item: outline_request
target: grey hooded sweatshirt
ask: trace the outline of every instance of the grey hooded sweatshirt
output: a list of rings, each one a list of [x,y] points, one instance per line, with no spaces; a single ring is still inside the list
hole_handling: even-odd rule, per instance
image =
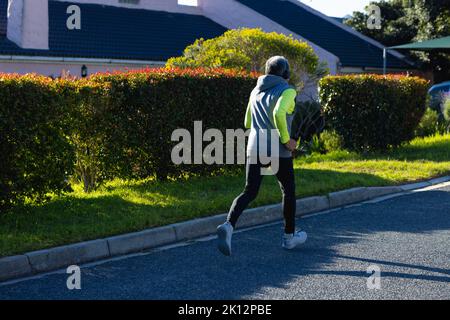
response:
[[[293,89],[284,78],[274,75],[265,75],[258,78],[256,86],[251,93],[250,97],[249,106],[251,113],[251,130],[247,147],[247,157],[254,158],[260,151],[263,156],[276,156],[276,154],[272,154],[271,146],[278,146],[278,156],[281,158],[287,158],[292,157],[292,154],[281,142],[278,134],[276,141],[272,141],[271,134],[271,130],[277,130],[274,120],[274,110],[279,99],[285,90],[289,89]],[[286,119],[288,131],[290,134],[293,114],[287,114]]]

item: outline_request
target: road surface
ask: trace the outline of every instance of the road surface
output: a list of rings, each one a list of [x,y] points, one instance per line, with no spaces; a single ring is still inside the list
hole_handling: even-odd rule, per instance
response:
[[[450,299],[450,186],[439,189],[409,194],[379,202],[349,207],[336,211],[302,218],[296,223],[308,232],[309,239],[302,248],[292,251],[285,251],[280,248],[282,229],[282,222],[235,233],[233,240],[233,257],[222,256],[216,249],[216,240],[198,241],[185,245],[109,261],[100,264],[81,266],[81,290],[68,290],[66,284],[68,275],[63,271],[0,285],[0,299]],[[373,276],[368,289],[368,269],[380,269],[380,277]]]

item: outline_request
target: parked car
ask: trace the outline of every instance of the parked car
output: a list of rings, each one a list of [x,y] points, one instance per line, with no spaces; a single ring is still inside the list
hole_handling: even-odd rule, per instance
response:
[[[440,113],[442,112],[442,107],[446,99],[450,98],[450,81],[447,81],[442,83],[434,85],[429,89],[428,93],[430,96],[430,107]]]

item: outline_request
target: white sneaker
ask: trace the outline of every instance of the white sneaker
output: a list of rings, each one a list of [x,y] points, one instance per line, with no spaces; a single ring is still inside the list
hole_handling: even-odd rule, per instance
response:
[[[306,242],[307,238],[307,233],[303,231],[298,231],[293,234],[284,234],[282,242],[282,247],[289,250],[294,248]]]
[[[227,256],[231,256],[231,242],[232,234],[234,229],[230,222],[225,222],[225,223],[219,226],[218,226],[217,230],[218,240],[218,248],[220,252]]]

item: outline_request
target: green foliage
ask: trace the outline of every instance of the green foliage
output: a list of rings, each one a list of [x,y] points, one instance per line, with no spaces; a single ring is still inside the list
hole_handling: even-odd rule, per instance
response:
[[[450,0],[414,0],[412,6],[407,10],[406,14],[412,17],[412,23],[416,24],[418,31],[413,41],[420,41],[438,38],[450,35]],[[434,73],[434,81],[437,83],[450,79],[450,54],[439,50],[435,50],[430,52],[417,52],[412,54],[423,63],[423,68],[431,69]]]
[[[264,32],[260,29],[243,29],[229,30],[222,35],[213,39],[206,40],[202,39],[196,40],[194,44],[188,46],[184,51],[183,56],[169,59],[166,66],[171,67],[191,68],[200,67],[218,67],[238,69],[263,73],[267,59],[276,55],[283,55],[289,60],[292,71],[291,83],[301,90],[307,81],[316,81],[328,73],[327,67],[321,63],[311,47],[305,42],[299,41],[290,36],[274,32],[268,33]]]
[[[131,181],[115,180],[107,182],[97,190],[88,194],[84,193],[81,186],[75,184],[73,193],[58,198],[41,206],[31,204],[14,208],[11,214],[0,215],[0,256],[7,256],[92,239],[102,238],[207,216],[226,211],[233,200],[242,189],[245,174],[243,170],[237,174],[226,173],[212,177],[191,177],[187,180],[162,182],[145,180]],[[381,155],[370,154],[368,158],[352,152],[341,151],[324,154],[315,154],[295,160],[294,172],[297,183],[296,194],[297,198],[319,195],[359,186],[373,186],[396,185],[450,174],[450,135],[415,139],[409,144]],[[279,203],[280,199],[279,188],[275,177],[269,176],[263,180],[258,197],[250,206],[258,206]]]
[[[323,147],[319,138],[319,136],[324,127],[324,119],[321,110],[321,104],[317,101],[312,100],[310,101],[297,101],[296,108],[291,130],[293,138],[300,141],[298,146],[296,155],[298,156],[311,153],[312,152],[323,152]]]
[[[442,100],[441,113],[439,120],[438,126],[440,134],[441,133],[446,133],[450,132],[450,95],[447,94],[442,96]]]
[[[90,99],[83,109],[83,118],[87,123],[81,133],[89,142],[91,152],[94,151],[93,164],[96,169],[97,181],[113,177],[117,177],[125,179],[155,177],[160,180],[178,177],[185,174],[208,174],[221,169],[221,165],[174,165],[171,159],[172,148],[179,143],[170,140],[175,129],[184,128],[194,137],[194,121],[202,121],[203,129],[216,128],[225,136],[225,130],[242,128],[249,93],[255,85],[256,76],[245,72],[217,69],[155,69],[143,71],[92,76],[90,82],[100,86],[103,97]]]
[[[428,82],[416,77],[394,76],[360,75],[350,75],[348,76],[330,76],[323,78],[320,82],[320,90],[319,94],[326,120],[328,126],[342,136],[345,148],[358,151],[384,150],[392,146],[394,147],[413,138],[414,131],[425,112]]]
[[[249,93],[255,85],[256,75],[237,71],[218,69],[148,69],[121,73],[95,75],[88,79],[54,80],[38,76],[0,75],[0,127],[2,134],[0,138],[0,208],[7,208],[27,200],[41,202],[48,198],[49,193],[57,194],[69,189],[69,178],[81,181],[85,192],[92,192],[105,180],[115,178],[129,179],[155,177],[161,180],[179,177],[186,174],[207,174],[221,170],[221,165],[174,165],[171,160],[171,150],[178,142],[171,142],[172,131],[179,128],[185,128],[193,134],[193,122],[199,120],[203,122],[203,128],[217,128],[225,135],[225,129],[242,128]]]
[[[444,117],[447,122],[450,122],[450,96],[446,95],[448,96],[444,98],[444,101],[442,105],[442,112]]]
[[[358,31],[382,43],[387,46],[392,46],[410,42],[416,35],[418,31],[417,20],[413,20],[413,16],[408,16],[405,9],[409,7],[409,3],[402,3],[404,1],[392,0],[390,1],[374,1],[370,3],[377,5],[381,10],[381,29],[372,29],[368,28],[367,22],[369,18],[368,12],[354,12],[352,16],[344,21],[344,23],[352,27]]]
[[[331,130],[326,130],[320,134],[320,140],[322,141],[325,153],[326,152],[330,152],[342,150],[344,146],[344,143],[342,137],[335,132],[337,131]]]
[[[433,135],[439,133],[440,129],[439,122],[439,116],[438,112],[430,108],[427,108],[418,126],[415,131],[415,136],[420,137],[432,136]]]
[[[292,123],[292,127],[293,135],[296,140],[301,140],[301,142],[307,142],[311,141],[312,137],[321,133],[324,127],[324,121],[323,116],[321,110],[321,104],[317,101],[312,100],[310,101],[298,101],[296,104],[296,108],[294,118]]]
[[[47,78],[33,75],[23,76],[0,74],[0,182],[0,211],[24,202],[28,199],[37,202],[42,202],[47,199],[47,193],[52,192],[57,194],[70,189],[67,180],[72,171],[75,158],[73,149],[68,138],[70,118],[69,109],[70,105],[65,102],[65,84],[64,80],[51,81]]]
[[[345,23],[362,33],[382,43],[387,46],[392,46],[417,41],[433,39],[450,35],[450,0],[390,0],[388,1],[374,1],[372,3],[380,7],[382,18],[380,30],[374,29],[368,29],[367,24],[368,16],[367,12],[354,12],[351,18],[346,20]],[[434,80],[437,83],[450,79],[450,54],[437,50],[430,52],[415,52],[411,53],[411,57],[421,64],[421,68],[425,70],[430,68],[434,73]]]
[[[123,150],[117,149],[118,144],[112,143],[114,138],[121,142],[123,137],[121,132],[113,124],[113,119],[117,119],[117,115],[113,113],[110,106],[113,99],[109,84],[99,84],[89,80],[81,80],[74,85],[72,93],[75,100],[75,106],[72,110],[74,114],[71,130],[71,141],[74,147],[76,153],[75,174],[74,178],[82,183],[85,192],[90,192],[97,188],[104,180],[115,177],[117,167],[114,162],[114,155]]]

